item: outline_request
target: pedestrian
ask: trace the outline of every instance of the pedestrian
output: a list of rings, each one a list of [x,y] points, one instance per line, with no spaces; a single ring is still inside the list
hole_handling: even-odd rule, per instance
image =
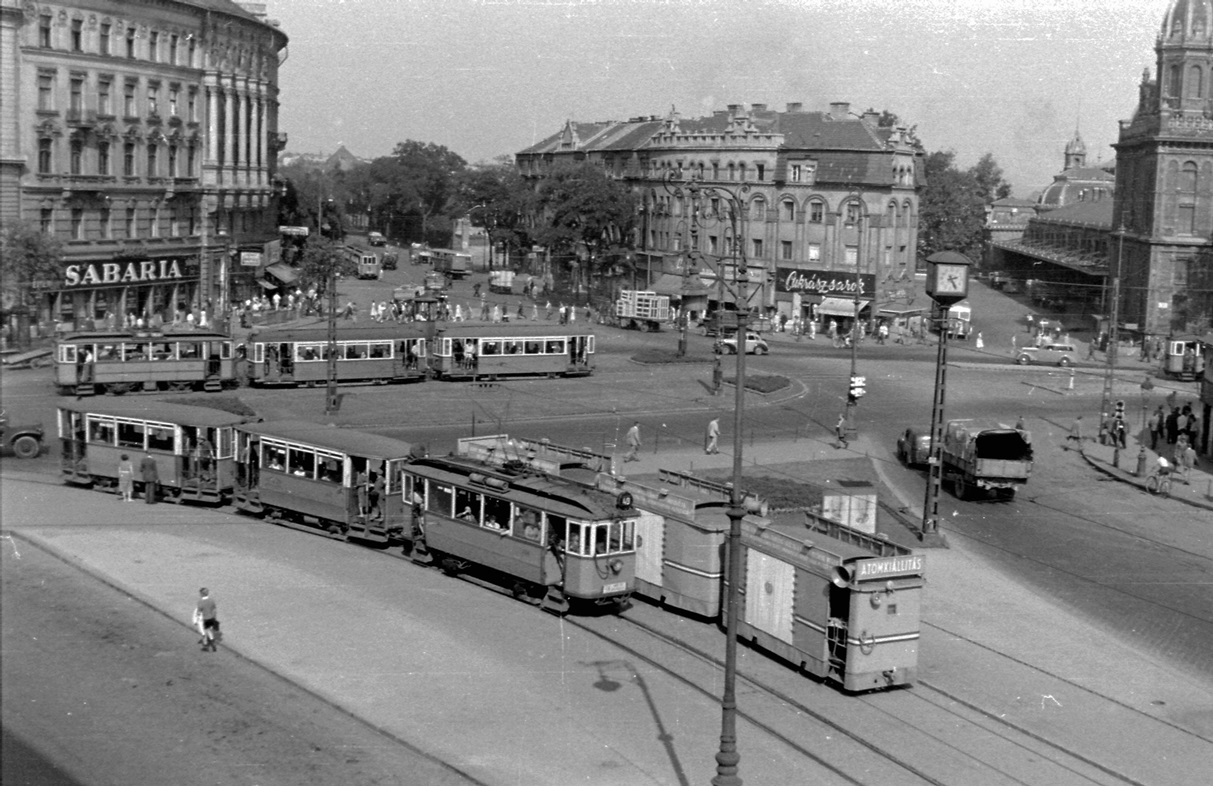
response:
[[[1014,428],[1018,431],[1025,432],[1026,430],[1026,421],[1024,416],[1020,415],[1017,420]]]
[[[217,604],[210,594],[208,589],[204,587],[199,590],[200,596],[194,614],[195,625],[199,631],[201,637],[199,642],[202,646],[203,651],[209,650],[216,651],[216,641],[219,634],[219,621],[217,615]]]
[[[1082,415],[1078,415],[1073,422],[1066,438],[1067,446],[1070,441],[1078,443],[1079,449],[1081,449],[1083,440],[1082,433]]]
[[[1180,413],[1178,407],[1172,407],[1172,411],[1166,417],[1164,421],[1164,426],[1167,445],[1172,445],[1176,444],[1179,432],[1178,421]]]
[[[1180,469],[1182,481],[1186,485],[1190,485],[1190,474],[1197,462],[1197,455],[1194,446],[1191,443],[1183,445],[1182,451],[1177,451],[1178,455],[1178,462]]]
[[[980,350],[984,349],[984,341],[982,332],[979,331],[976,336],[975,343],[976,349]]]
[[[145,502],[148,504],[155,504],[158,491],[158,485],[159,481],[157,463],[150,453],[146,453],[140,464],[140,473],[144,486]]]
[[[713,357],[712,382],[712,395],[718,395],[721,389],[723,377],[721,356],[716,353]]]
[[[641,446],[640,425],[639,421],[634,421],[634,423],[627,433],[625,439],[628,449],[624,459],[625,462],[638,461],[638,453]]]
[[[718,445],[718,441],[720,430],[719,419],[715,417],[709,421],[706,432],[705,447],[705,454],[719,454]]]
[[[1150,443],[1150,449],[1156,452],[1158,441],[1163,432],[1165,416],[1162,405],[1159,405],[1155,412],[1151,415],[1147,423],[1149,431]]]
[[[123,453],[120,457],[120,461],[118,467],[118,492],[123,502],[129,502],[133,501],[133,490],[134,468],[128,454]]]
[[[847,449],[849,444],[846,433],[846,418],[845,414],[840,414],[837,422],[835,428],[837,443],[836,448]]]
[[[1011,337],[1011,341],[1013,353],[1017,352],[1017,337],[1013,334]]]

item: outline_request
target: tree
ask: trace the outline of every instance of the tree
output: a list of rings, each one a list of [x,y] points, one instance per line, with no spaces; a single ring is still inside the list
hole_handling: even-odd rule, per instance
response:
[[[30,312],[36,309],[36,290],[47,283],[53,286],[59,282],[62,274],[61,266],[62,242],[27,221],[6,222],[0,237],[0,279],[3,283],[3,297],[0,306],[6,324],[13,320],[18,341],[23,341],[29,334]]]
[[[920,257],[926,258],[940,251],[951,250],[964,254],[975,260],[981,255],[986,200],[973,170],[961,171],[954,164],[954,151],[937,151],[927,155],[924,167],[926,184],[920,196],[918,245]]]
[[[473,221],[487,228],[491,243],[505,246],[507,257],[531,245],[530,228],[524,219],[535,210],[536,200],[535,190],[521,175],[508,156],[502,156],[491,164],[471,167],[459,177],[455,195],[452,200],[452,215],[469,215]]]
[[[1011,192],[1011,185],[1005,180],[1003,171],[990,152],[986,152],[969,171],[974,177],[979,192],[986,203],[1007,197]]]
[[[299,257],[299,287],[304,290],[314,289],[321,296],[327,296],[330,271],[333,267],[340,276],[357,276],[357,263],[344,253],[337,242],[321,237],[309,236]]]

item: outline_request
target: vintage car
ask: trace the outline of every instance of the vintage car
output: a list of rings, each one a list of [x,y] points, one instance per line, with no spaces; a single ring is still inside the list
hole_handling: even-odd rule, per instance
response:
[[[41,424],[29,424],[10,426],[6,412],[0,410],[0,445],[9,450],[18,458],[27,459],[35,458],[41,453],[44,434],[44,430]]]
[[[896,448],[898,458],[903,464],[910,466],[927,465],[930,457],[931,439],[930,428],[922,426],[908,427],[898,438]]]
[[[1077,359],[1077,349],[1073,344],[1061,343],[1047,343],[1039,347],[1026,347],[1019,350],[1015,361],[1021,365],[1054,365],[1065,367],[1073,365]]]
[[[760,334],[753,332],[746,332],[744,344],[744,350],[746,354],[752,354],[767,355],[770,350],[766,341]],[[738,350],[738,340],[736,332],[728,336],[717,339],[714,345],[714,351],[718,354],[736,354]]]

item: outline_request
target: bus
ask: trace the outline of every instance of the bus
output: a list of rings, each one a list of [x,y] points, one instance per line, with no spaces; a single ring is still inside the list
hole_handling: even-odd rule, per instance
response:
[[[409,510],[403,490],[403,470],[415,451],[410,443],[364,432],[304,421],[245,423],[236,430],[237,478],[232,500],[238,510],[260,516],[269,516],[278,523],[297,528],[319,529],[341,538],[353,538],[382,543],[401,538]]]
[[[141,331],[83,332],[63,335],[55,344],[56,384],[61,395],[91,396],[101,392],[118,395],[138,390],[152,392],[161,390],[182,391],[198,389],[214,392],[233,385],[235,380],[233,339],[226,334],[207,330],[169,331]]]
[[[143,457],[150,456],[156,461],[161,495],[170,502],[191,501],[215,505],[222,504],[233,488],[235,477],[234,428],[249,418],[221,410],[149,400],[111,399],[91,399],[61,404],[58,409],[58,435],[61,442],[61,473],[66,483],[116,491],[118,484],[118,464],[125,454],[137,468]],[[147,491],[136,472],[135,488]]]
[[[472,269],[472,259],[470,254],[449,249],[429,249],[429,258],[433,263],[435,272],[439,272],[452,279],[462,279],[467,277]]]
[[[511,376],[575,377],[592,375],[595,337],[591,329],[531,323],[458,322],[448,324],[440,330],[430,356],[430,366],[433,376],[440,379],[495,379]]]
[[[372,382],[376,385],[425,379],[428,347],[424,325],[387,323],[378,325],[340,329],[336,335],[337,382]],[[252,384],[314,387],[328,383],[329,332],[324,325],[261,330],[250,337],[247,349],[249,356],[249,380]]]
[[[356,246],[345,246],[345,255],[356,265],[358,279],[380,279],[382,275],[382,268],[379,257],[373,252]]]

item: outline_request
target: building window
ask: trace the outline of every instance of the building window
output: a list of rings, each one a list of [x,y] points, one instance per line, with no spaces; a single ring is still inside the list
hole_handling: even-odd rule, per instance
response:
[[[178,58],[179,36],[175,34],[171,34],[169,40],[169,47],[168,62],[172,65],[178,65]]]
[[[83,97],[84,77],[75,75],[70,79],[69,91],[69,111],[77,120],[83,115]]]
[[[765,165],[761,163],[756,163],[756,180],[762,182],[765,178]]]
[[[196,150],[195,146],[192,142],[187,144],[186,149],[187,154],[186,161],[186,169],[184,175],[186,177],[194,177]]]
[[[166,177],[173,178],[177,177],[178,147],[176,144],[170,143],[167,148],[168,152],[168,168],[166,173]]]
[[[137,237],[136,230],[137,230],[136,217],[136,208],[130,207],[126,209],[125,228],[125,237],[129,239],[133,239]]]
[[[185,64],[188,67],[194,67],[195,63],[196,45],[196,39],[191,35],[188,42],[187,61]]]
[[[157,203],[152,209],[150,219],[149,236],[155,238],[160,236],[161,207]]]
[[[807,258],[810,263],[819,263],[821,259],[821,245],[816,243],[809,243],[807,249]]]
[[[170,215],[170,237],[179,237],[181,228],[180,221],[179,210],[174,205]]]
[[[764,257],[764,253],[763,240],[755,238],[756,239],[752,239],[752,254],[753,258],[760,259]]]
[[[180,87],[176,85],[171,85],[169,89],[168,100],[168,110],[170,116],[175,117],[178,115],[179,94]]]
[[[148,178],[153,178],[158,176],[158,146],[154,143],[148,143],[146,148],[147,170],[146,174]]]
[[[108,207],[104,207],[99,212],[99,224],[100,234],[102,239],[112,239],[112,210]]]
[[[159,84],[149,84],[147,91],[147,108],[149,117],[159,117],[159,112],[158,100],[159,96]]]
[[[136,55],[136,29],[132,26],[128,26],[126,30],[125,43],[126,57],[130,59],[134,59]]]
[[[795,218],[795,203],[789,200],[785,200],[781,202],[781,221],[792,222]]]
[[[738,165],[738,179],[743,182],[747,180],[747,165],[743,162]]]
[[[148,59],[153,62],[157,62],[159,55],[159,32],[153,31],[149,33]]]
[[[810,202],[809,209],[809,223],[820,224],[824,222],[824,214],[825,212],[824,203],[819,201]]]
[[[197,89],[192,87],[188,91],[187,106],[187,118],[189,122],[197,122]]]
[[[72,140],[70,144],[70,155],[69,160],[70,174],[75,175],[82,175],[83,143],[79,140]]]
[[[38,101],[37,108],[41,111],[54,111],[54,76],[50,74],[40,73],[37,78],[38,86]]]
[[[137,118],[136,91],[137,83],[131,82],[126,82],[124,86],[124,116],[128,118]]]
[[[135,167],[136,143],[128,141],[124,143],[124,162],[123,167],[124,177],[135,177]]]
[[[780,256],[782,260],[789,261],[793,259],[793,243],[790,241],[781,241]]]
[[[54,212],[52,208],[43,208],[40,212],[40,229],[43,234],[53,234],[54,228],[53,226]]]
[[[108,22],[102,22],[100,26],[99,45],[99,54],[106,56],[111,55],[111,45],[112,25]]]
[[[854,202],[850,202],[846,204],[845,213],[845,224],[852,225],[858,222],[860,213],[858,204]]]
[[[84,211],[80,208],[72,208],[71,213],[71,238],[74,240],[84,240]]]
[[[112,79],[109,77],[100,77],[98,80],[98,115],[109,116],[113,115],[112,96]]]
[[[188,230],[188,236],[194,236],[198,234],[198,222],[196,208],[192,207],[187,208]]]
[[[736,169],[734,164],[730,163],[727,168],[728,170],[728,181],[736,181]]]
[[[800,165],[790,165],[790,182],[801,182],[802,170]]]
[[[1180,204],[1177,210],[1178,233],[1184,235],[1192,235],[1196,234],[1196,208],[1194,204]]]
[[[51,174],[53,170],[53,139],[39,139],[38,164],[38,172],[41,174]]]
[[[844,263],[847,268],[856,268],[858,265],[858,247],[856,246],[849,245],[845,247],[845,254]]]
[[[98,142],[98,175],[107,176],[111,174],[110,167],[110,142],[106,140],[102,140]]]
[[[43,14],[39,16],[39,46],[46,48],[52,47],[52,17],[50,14]]]
[[[1180,175],[1178,186],[1178,192],[1186,194],[1194,194],[1197,192],[1198,180],[1198,165],[1194,162],[1190,161],[1183,164]]]
[[[73,19],[71,22],[70,33],[71,49],[74,52],[83,52],[83,19]]]

